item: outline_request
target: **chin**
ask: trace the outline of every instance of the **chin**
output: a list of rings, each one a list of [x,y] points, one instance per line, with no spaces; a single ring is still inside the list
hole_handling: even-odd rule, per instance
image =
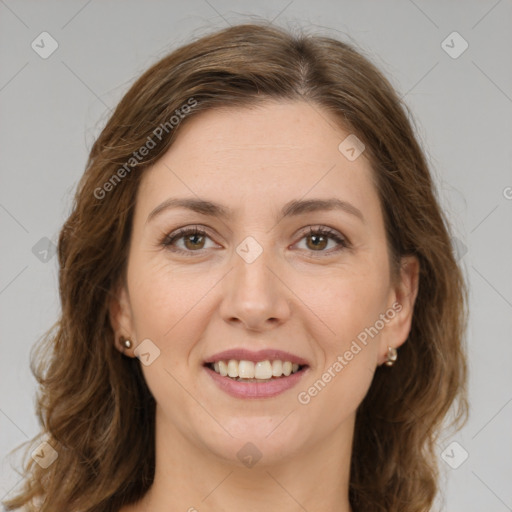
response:
[[[216,432],[213,436],[211,431],[203,433],[203,442],[212,454],[230,464],[249,467],[257,466],[261,468],[276,465],[296,456],[301,449],[308,443],[307,432],[298,425],[291,419],[291,415],[283,421],[286,415],[277,417],[262,416],[254,417],[233,418],[223,422],[223,426],[232,436],[219,427],[220,432]]]

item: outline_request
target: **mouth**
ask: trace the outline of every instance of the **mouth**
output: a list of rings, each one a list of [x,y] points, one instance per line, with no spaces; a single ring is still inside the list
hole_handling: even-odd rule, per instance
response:
[[[255,353],[244,350],[233,350],[221,353],[208,359],[203,365],[208,374],[222,391],[236,398],[268,398],[276,396],[295,386],[307,371],[309,367],[305,360],[291,354],[280,351],[262,351]]]

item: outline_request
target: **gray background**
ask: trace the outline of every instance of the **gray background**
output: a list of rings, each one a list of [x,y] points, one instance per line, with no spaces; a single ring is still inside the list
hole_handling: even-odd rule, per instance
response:
[[[36,383],[28,367],[29,349],[57,317],[59,305],[57,290],[57,260],[47,239],[56,243],[59,229],[69,212],[73,191],[85,165],[87,153],[112,109],[138,75],[167,52],[213,29],[261,17],[286,27],[307,26],[313,31],[356,43],[382,69],[408,103],[417,121],[418,135],[431,164],[442,204],[448,213],[470,289],[471,316],[468,337],[471,414],[469,423],[461,432],[439,443],[445,499],[438,499],[439,511],[512,511],[512,388],[511,384],[512,238],[511,108],[512,104],[511,32],[512,4],[510,0],[431,2],[418,0],[382,1],[250,1],[196,0],[185,3],[157,1],[73,1],[61,2],[0,0],[0,157],[1,161],[0,214],[0,306],[1,310],[0,405],[0,500],[13,491],[21,480],[5,457],[9,450],[39,432],[34,410]],[[60,46],[45,60],[30,45],[45,30]],[[446,37],[456,30],[470,46],[455,59],[444,50],[459,53],[463,40]],[[445,458],[459,468],[453,469],[441,456],[446,447]],[[461,465],[464,450],[470,455]]]

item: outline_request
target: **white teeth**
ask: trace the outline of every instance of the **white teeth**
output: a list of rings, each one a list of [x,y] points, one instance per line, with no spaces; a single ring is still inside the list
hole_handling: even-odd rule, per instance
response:
[[[238,377],[238,362],[235,360],[229,360],[227,366],[228,376],[231,377]]]
[[[271,363],[267,360],[263,361],[261,361],[256,363],[255,368],[255,372],[254,377],[257,379],[269,379],[273,376]]]
[[[288,376],[293,373],[296,373],[299,369],[299,364],[288,361],[275,360],[271,362],[268,360],[260,361],[255,363],[251,361],[243,360],[236,360],[232,359],[228,361],[219,360],[212,364],[214,371],[224,377],[228,376],[238,380],[255,381],[259,380],[266,381],[283,376]]]
[[[225,361],[219,361],[219,371],[220,375],[226,377],[228,374],[228,369],[227,365]],[[215,371],[217,371],[216,369]],[[215,370],[215,367],[214,368]]]
[[[250,361],[243,360],[238,363],[238,377],[243,378],[251,379],[255,377],[255,366],[254,362]]]
[[[272,363],[272,375],[275,377],[280,377],[282,374],[282,361],[280,360],[274,360]]]

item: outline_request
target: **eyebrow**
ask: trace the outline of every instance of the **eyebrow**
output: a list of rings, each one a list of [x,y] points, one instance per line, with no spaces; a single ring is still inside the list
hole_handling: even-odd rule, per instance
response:
[[[318,211],[325,211],[338,210],[356,216],[364,223],[365,219],[361,211],[349,202],[343,201],[337,198],[330,198],[326,199],[292,200],[283,206],[279,220],[285,217],[296,216],[306,213]],[[233,216],[233,211],[229,208],[214,202],[206,200],[193,198],[169,198],[152,210],[145,222],[148,222],[165,210],[179,208],[185,208],[200,214],[220,218],[226,220]]]

